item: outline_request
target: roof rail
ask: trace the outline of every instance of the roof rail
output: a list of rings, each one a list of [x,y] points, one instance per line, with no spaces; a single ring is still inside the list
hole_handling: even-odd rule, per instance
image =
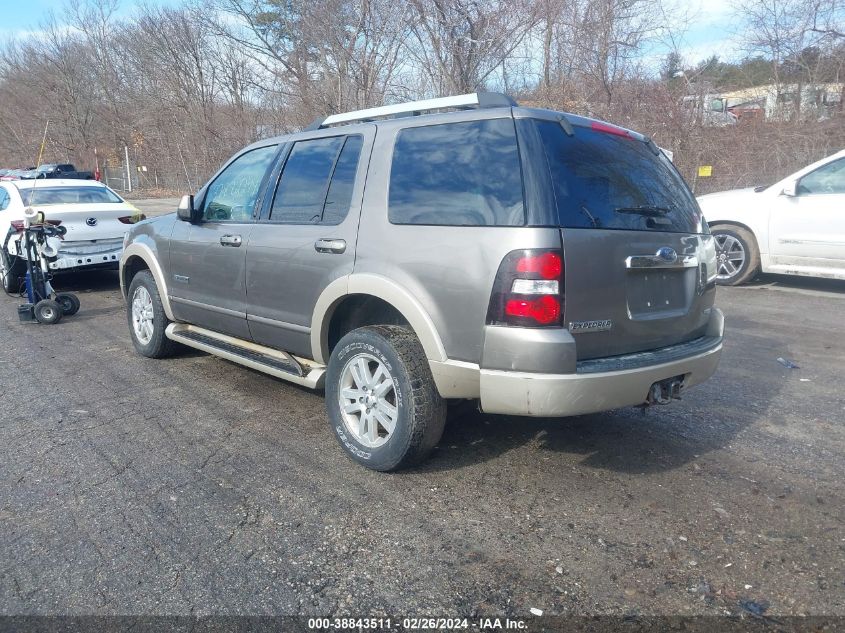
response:
[[[409,116],[421,114],[423,112],[444,109],[464,109],[472,107],[486,108],[497,107],[514,107],[518,105],[512,98],[502,93],[480,92],[455,96],[423,100],[366,109],[331,115],[323,119],[317,119],[304,130],[311,131],[334,125],[347,124],[358,121],[368,121],[376,118]]]

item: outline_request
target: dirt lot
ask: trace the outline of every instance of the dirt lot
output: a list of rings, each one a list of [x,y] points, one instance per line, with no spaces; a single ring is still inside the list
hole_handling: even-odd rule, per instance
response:
[[[15,299],[0,295],[0,606],[0,614],[171,614],[528,615],[532,607],[550,614],[845,614],[845,443],[843,385],[845,283],[764,278],[753,286],[719,291],[729,330],[722,364],[715,378],[671,406],[555,420],[487,416],[468,408],[451,415],[444,438],[430,461],[418,470],[390,475],[370,472],[345,459],[328,429],[321,396],[199,352],[160,362],[143,358],[132,351],[115,272],[57,278],[56,286],[81,292],[82,312],[54,326],[20,324]],[[792,359],[801,369],[785,369],[776,358]]]

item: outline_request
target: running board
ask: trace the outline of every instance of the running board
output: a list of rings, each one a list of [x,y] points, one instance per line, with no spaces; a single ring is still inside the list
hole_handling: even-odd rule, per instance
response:
[[[211,354],[308,388],[322,388],[326,369],[323,365],[294,356],[285,352],[226,335],[190,324],[172,323],[166,329],[165,334],[169,339],[182,344]]]

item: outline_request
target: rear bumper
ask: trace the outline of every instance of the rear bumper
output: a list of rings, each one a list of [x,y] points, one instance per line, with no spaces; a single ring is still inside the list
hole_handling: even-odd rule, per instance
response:
[[[123,249],[123,242],[122,238],[104,240],[67,242],[62,243],[56,260],[49,263],[49,268],[56,271],[87,268],[117,268]]]
[[[494,369],[480,369],[480,396],[482,410],[490,413],[545,417],[571,416],[599,412],[622,407],[639,405],[646,402],[651,385],[662,380],[683,376],[683,390],[703,382],[714,373],[718,365],[722,349],[723,323],[722,313],[714,308],[707,336],[688,344],[689,353],[684,355],[682,346],[610,359],[603,359],[607,364],[604,368],[600,362],[580,364],[576,373],[556,374],[518,372]],[[606,367],[612,371],[601,371]]]

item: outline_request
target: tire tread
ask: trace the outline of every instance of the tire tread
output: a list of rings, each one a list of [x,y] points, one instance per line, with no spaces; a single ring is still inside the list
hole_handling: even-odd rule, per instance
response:
[[[373,337],[389,345],[402,364],[404,373],[408,375],[406,399],[409,407],[406,418],[410,426],[403,445],[390,448],[395,458],[369,461],[362,460],[343,447],[354,460],[369,468],[384,472],[404,469],[418,464],[424,460],[440,440],[445,426],[446,416],[446,403],[437,390],[426,356],[417,336],[408,327],[395,325],[373,325],[356,329],[345,335],[337,345],[336,350],[348,344],[350,337],[372,341]],[[327,394],[327,408],[335,407],[334,398]],[[336,423],[334,410],[330,408],[329,417],[333,427]]]

